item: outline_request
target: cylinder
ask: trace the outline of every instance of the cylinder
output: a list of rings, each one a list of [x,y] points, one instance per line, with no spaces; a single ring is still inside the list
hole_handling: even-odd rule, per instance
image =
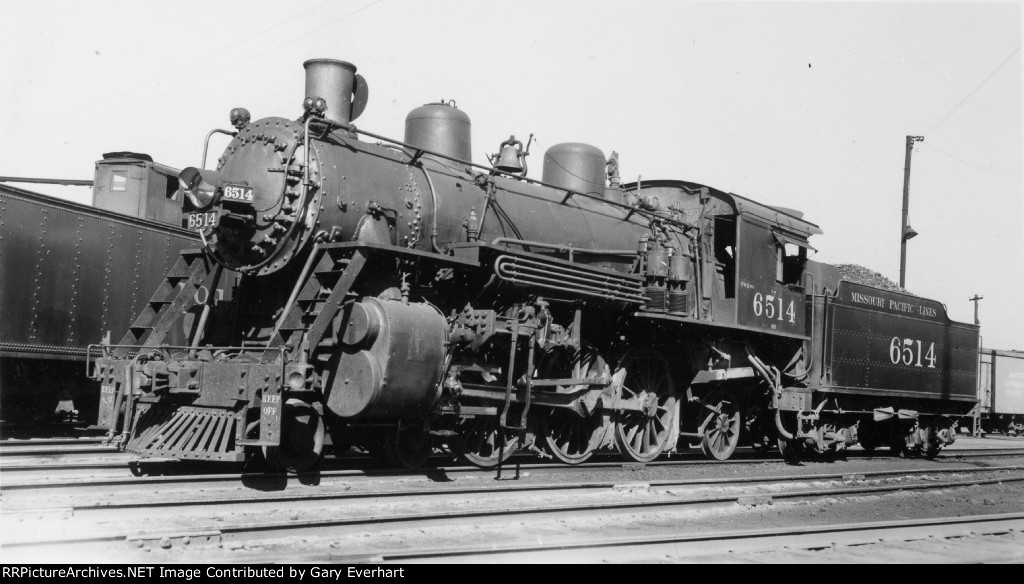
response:
[[[352,97],[355,85],[356,66],[344,61],[329,59],[313,59],[303,62],[306,73],[305,82],[305,97],[322,98],[327,102],[327,109],[324,116],[329,120],[342,125],[347,125],[351,120]]]
[[[451,105],[444,103],[430,103],[412,110],[406,117],[404,142],[411,145],[464,161],[472,161],[471,138],[471,123],[468,115]]]
[[[342,417],[417,417],[427,413],[438,397],[448,335],[447,320],[432,306],[425,303],[406,304],[401,301],[378,298],[370,298],[348,306],[336,319],[335,328],[340,346],[329,362],[325,385],[329,388],[325,405],[335,414]]]
[[[606,197],[605,181],[606,177],[606,161],[602,151],[594,146],[580,143],[561,143],[551,147],[545,152],[543,168],[543,182],[562,188],[580,193]]]

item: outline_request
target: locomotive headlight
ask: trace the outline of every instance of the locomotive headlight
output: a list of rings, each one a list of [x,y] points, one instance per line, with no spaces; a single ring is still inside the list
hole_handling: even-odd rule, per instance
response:
[[[192,167],[188,167],[181,172],[178,178],[180,187],[192,203],[198,209],[204,209],[210,207],[216,200],[221,180],[216,172]]]

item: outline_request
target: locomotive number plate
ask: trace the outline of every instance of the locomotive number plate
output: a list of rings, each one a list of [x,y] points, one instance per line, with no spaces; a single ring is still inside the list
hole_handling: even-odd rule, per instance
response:
[[[187,229],[192,230],[203,230],[217,226],[219,218],[219,213],[215,211],[210,212],[190,213],[186,215],[187,221]]]
[[[254,191],[253,187],[240,185],[225,184],[223,191],[223,199],[229,201],[247,203],[252,204],[254,200]]]

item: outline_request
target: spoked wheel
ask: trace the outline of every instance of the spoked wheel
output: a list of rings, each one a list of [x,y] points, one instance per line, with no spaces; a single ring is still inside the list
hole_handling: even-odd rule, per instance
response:
[[[432,452],[432,441],[430,435],[419,425],[407,425],[404,429],[400,422],[394,430],[388,432],[385,439],[384,448],[387,459],[390,464],[410,469],[418,468],[424,465]]]
[[[625,459],[635,462],[650,462],[657,458],[676,432],[675,412],[677,399],[668,362],[657,350],[647,347],[630,350],[623,358],[619,366],[626,371],[621,396],[622,400],[637,400],[641,405],[641,411],[621,410],[616,412],[614,427],[614,437],[617,449]]]
[[[498,465],[502,450],[501,437],[499,431],[504,433],[505,440],[503,461],[508,459],[519,448],[519,435],[518,431],[499,428],[499,416],[477,416],[472,418],[462,418],[458,423],[455,430],[458,435],[449,441],[451,449],[463,462],[482,468],[492,468]],[[519,420],[514,409],[509,412],[509,420]]]
[[[607,430],[599,416],[584,416],[569,408],[551,408],[541,415],[547,449],[552,456],[561,462],[572,465],[579,464],[588,460],[602,443]]]
[[[313,468],[321,459],[325,434],[323,421],[319,413],[309,404],[297,399],[289,399],[284,405],[281,424],[282,432],[279,446],[263,447],[263,454],[268,466],[275,470],[285,472],[302,472]]]
[[[584,411],[580,408],[560,408],[548,408],[540,413],[541,432],[545,439],[546,450],[556,459],[570,465],[579,464],[589,459],[604,441],[607,431],[603,416]],[[589,379],[601,377],[607,370],[605,361],[592,347],[584,346],[583,350],[573,353],[559,351],[552,354],[544,361],[539,369],[545,378],[585,378]],[[582,385],[568,388],[572,391],[586,388]]]
[[[739,407],[733,394],[724,393],[710,395],[709,404],[712,408],[712,418],[705,427],[701,441],[701,451],[707,459],[726,460],[731,457],[738,445],[742,421]]]

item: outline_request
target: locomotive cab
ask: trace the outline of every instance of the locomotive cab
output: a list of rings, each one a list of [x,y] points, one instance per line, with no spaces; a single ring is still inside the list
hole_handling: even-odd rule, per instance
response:
[[[809,236],[822,233],[816,225],[803,220],[799,212],[759,204],[743,197],[690,182],[663,180],[623,185],[626,192],[651,207],[668,213],[693,226],[694,237],[699,241],[694,259],[699,275],[696,285],[700,290],[699,310],[690,312],[690,317],[791,337],[806,338],[804,296],[804,281],[808,252],[814,249],[808,242]]]
[[[113,152],[103,154],[103,158],[95,163],[95,174],[92,201],[94,207],[139,218],[171,224],[177,224],[181,216],[181,206],[177,191],[177,169],[154,162],[150,155],[130,152]]]
[[[785,216],[771,208],[758,205],[755,213],[747,206],[746,212],[737,215],[737,259],[734,265],[741,275],[735,282],[733,301],[735,305],[735,323],[756,330],[789,336],[806,336],[803,279],[808,251],[812,249],[807,240],[807,236],[821,231],[810,224]],[[726,237],[732,234],[726,231]]]

